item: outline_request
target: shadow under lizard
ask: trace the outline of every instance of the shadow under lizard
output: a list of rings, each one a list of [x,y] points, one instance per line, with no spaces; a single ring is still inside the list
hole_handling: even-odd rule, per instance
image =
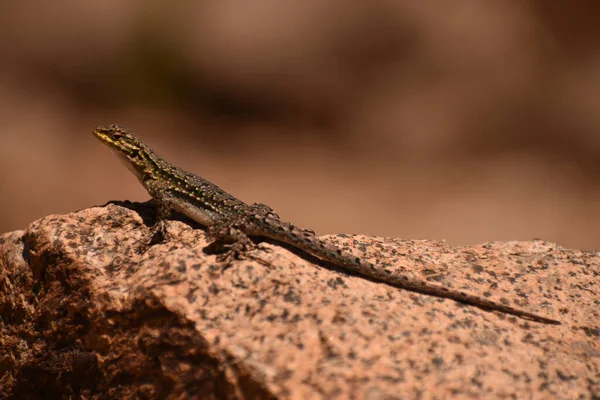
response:
[[[114,150],[158,204],[158,218],[141,248],[146,248],[156,236],[164,234],[171,210],[175,210],[207,227],[207,236],[216,242],[228,244],[228,252],[221,256],[220,260],[241,254],[254,245],[249,236],[263,237],[284,243],[355,274],[399,288],[442,298],[446,298],[488,311],[497,311],[542,323],[558,325],[559,321],[459,291],[451,290],[447,288],[380,269],[373,264],[318,238],[313,231],[302,229],[281,220],[268,206],[258,203],[248,205],[201,177],[174,166],[160,157],[133,133],[118,125],[96,127],[92,132],[99,140]]]

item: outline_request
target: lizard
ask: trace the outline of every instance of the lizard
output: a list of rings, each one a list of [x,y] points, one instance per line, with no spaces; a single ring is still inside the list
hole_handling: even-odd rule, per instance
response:
[[[202,177],[172,165],[158,155],[132,132],[119,125],[97,126],[93,131],[94,136],[114,151],[137,178],[157,204],[157,219],[139,248],[143,251],[157,237],[164,237],[167,221],[173,209],[206,227],[207,238],[226,245],[227,251],[220,255],[220,261],[241,255],[255,245],[250,237],[261,237],[291,246],[299,250],[354,274],[401,289],[452,300],[488,311],[495,311],[546,324],[559,325],[559,321],[457,290],[452,290],[445,287],[378,268],[374,264],[320,239],[313,231],[299,228],[282,220],[269,206],[259,203],[247,204]]]

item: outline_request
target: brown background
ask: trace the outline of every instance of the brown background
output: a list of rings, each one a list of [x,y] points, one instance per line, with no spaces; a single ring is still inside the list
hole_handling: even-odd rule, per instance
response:
[[[117,199],[146,200],[146,192],[107,149],[91,136],[93,126],[118,122],[135,131],[171,162],[204,176],[245,201],[268,203],[284,218],[321,234],[343,232],[409,238],[446,239],[452,244],[473,244],[494,240],[545,238],[570,247],[599,248],[600,228],[600,10],[597,2],[442,0],[409,1],[363,0],[243,0],[186,2],[38,0],[27,2],[3,2],[0,18],[0,232],[25,228],[32,220],[51,213],[64,213]]]

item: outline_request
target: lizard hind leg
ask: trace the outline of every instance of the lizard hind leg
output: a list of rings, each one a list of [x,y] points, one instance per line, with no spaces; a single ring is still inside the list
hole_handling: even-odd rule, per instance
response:
[[[279,221],[280,219],[279,215],[272,209],[268,206],[264,204],[260,203],[254,203],[248,207],[253,214],[254,212],[254,217],[260,219],[274,219]],[[290,226],[308,236],[314,236],[316,235],[315,231],[308,229],[299,228],[290,224]]]
[[[239,229],[233,221],[229,220],[222,220],[216,222],[207,228],[206,235],[207,239],[212,241],[208,247],[209,253],[217,254],[217,261],[230,265],[233,260],[240,260],[245,258],[245,254],[258,246],[243,231]]]
[[[280,218],[278,214],[272,209],[268,206],[264,204],[260,203],[254,203],[249,206],[249,208],[250,212],[254,213],[256,217],[263,218],[271,218],[279,220]]]

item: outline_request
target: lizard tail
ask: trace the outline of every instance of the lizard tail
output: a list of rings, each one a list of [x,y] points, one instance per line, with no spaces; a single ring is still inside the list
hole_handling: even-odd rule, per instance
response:
[[[346,270],[394,287],[442,298],[446,298],[488,311],[497,311],[542,323],[560,325],[559,321],[519,309],[460,291],[452,290],[415,279],[386,270],[335,246],[329,244],[315,236],[311,231],[302,230],[289,223],[269,219],[260,225],[260,235],[282,242],[309,253],[323,260],[341,267]]]

